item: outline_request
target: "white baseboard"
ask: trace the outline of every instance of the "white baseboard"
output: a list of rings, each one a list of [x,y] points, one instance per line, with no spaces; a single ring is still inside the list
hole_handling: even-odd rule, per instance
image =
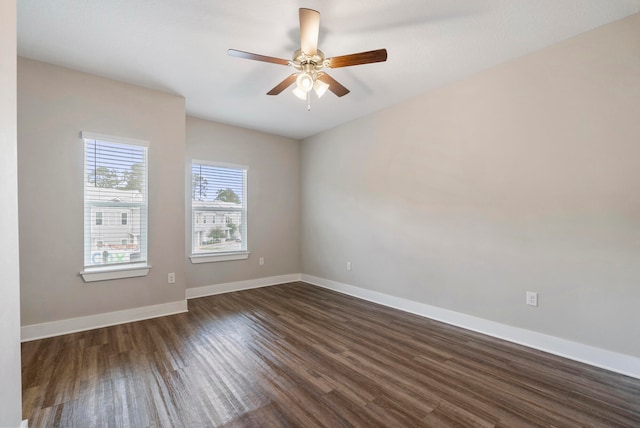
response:
[[[305,274],[290,274],[186,289],[186,299],[190,299],[292,282],[301,281],[397,309],[519,344],[590,365],[640,379],[640,358],[603,349],[532,331],[437,307],[334,281]],[[21,327],[21,338],[23,342],[130,322],[180,313],[187,311],[187,300],[69,319],[25,326]]]
[[[28,428],[28,420],[23,420],[20,425],[20,428]]]
[[[292,274],[268,277],[248,280],[225,283],[186,289],[186,298],[190,299],[244,290],[269,286],[291,282],[300,281],[300,274]]]
[[[543,351],[569,359],[640,379],[640,358],[603,349],[508,325],[405,299],[330,280],[302,274],[301,281],[366,300],[470,330]]]
[[[153,318],[185,312],[187,312],[187,300],[183,300],[166,303],[105,313],[38,324],[28,325],[21,327],[21,341],[24,342],[83,331]]]
[[[99,328],[179,313],[187,312],[187,301],[183,300],[162,304],[142,307],[63,320],[23,326],[21,328],[21,341],[24,342]],[[186,299],[194,298],[279,284],[301,280],[298,273],[219,284],[195,288],[189,288],[185,290]]]

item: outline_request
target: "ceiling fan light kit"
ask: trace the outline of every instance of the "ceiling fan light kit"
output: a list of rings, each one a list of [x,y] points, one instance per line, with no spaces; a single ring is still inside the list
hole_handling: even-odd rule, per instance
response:
[[[330,58],[326,58],[323,52],[317,48],[319,31],[320,13],[311,9],[299,8],[300,26],[301,48],[295,51],[291,61],[232,49],[227,50],[230,56],[294,67],[297,71],[286,78],[267,93],[267,95],[277,95],[296,82],[293,93],[296,97],[307,101],[307,109],[310,110],[310,94],[312,89],[320,99],[328,89],[340,98],[350,91],[321,69],[326,68],[335,68],[366,64],[378,62],[383,62],[387,60],[387,49],[381,49],[353,54]]]

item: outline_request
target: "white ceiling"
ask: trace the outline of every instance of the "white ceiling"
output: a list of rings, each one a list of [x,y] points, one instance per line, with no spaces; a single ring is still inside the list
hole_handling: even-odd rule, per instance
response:
[[[301,139],[431,90],[599,26],[640,11],[640,0],[236,0],[18,0],[18,55],[184,96],[189,115],[275,134]],[[330,75],[352,91],[341,99],[329,92],[319,100],[313,96],[311,111],[288,90],[277,96],[267,96],[266,92],[294,71],[290,67],[229,57],[225,51],[230,48],[287,59],[299,48],[298,7],[314,8],[321,13],[319,47],[329,57],[383,48],[388,50],[388,62],[329,70]]]

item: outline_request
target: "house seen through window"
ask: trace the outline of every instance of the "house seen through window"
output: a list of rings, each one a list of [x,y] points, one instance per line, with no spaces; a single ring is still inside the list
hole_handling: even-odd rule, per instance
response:
[[[192,166],[192,251],[193,255],[204,254],[215,254],[239,252],[247,250],[246,206],[247,200],[246,184],[247,168],[241,166],[235,167],[199,161],[193,161]]]
[[[147,147],[138,143],[128,144],[129,140],[83,133],[85,148],[84,181],[84,262],[85,268],[146,262],[147,250]]]

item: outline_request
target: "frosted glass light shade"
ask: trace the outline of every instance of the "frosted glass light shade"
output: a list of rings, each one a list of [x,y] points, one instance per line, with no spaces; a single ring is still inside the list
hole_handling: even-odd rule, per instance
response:
[[[310,91],[313,88],[314,84],[312,76],[307,73],[302,72],[298,75],[296,79],[297,88],[306,92]]]
[[[295,96],[302,100],[306,100],[307,98],[307,91],[305,91],[298,86],[296,86],[292,91]]]
[[[313,86],[313,88],[318,97],[318,98],[322,97],[329,87],[329,84],[326,83],[319,80],[316,80]]]

